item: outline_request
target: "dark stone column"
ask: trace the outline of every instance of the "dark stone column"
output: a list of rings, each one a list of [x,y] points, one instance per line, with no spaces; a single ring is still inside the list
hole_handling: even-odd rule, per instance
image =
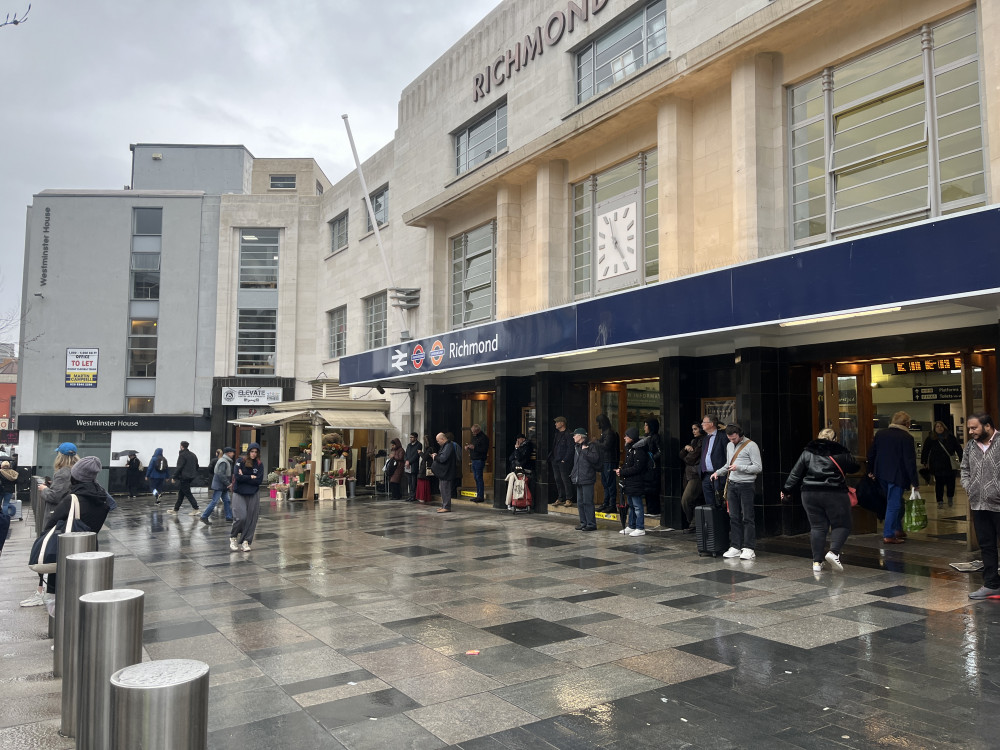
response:
[[[659,361],[659,375],[661,399],[661,429],[662,451],[661,494],[661,526],[680,529],[683,524],[683,514],[680,503],[684,487],[684,464],[679,455],[681,448],[691,437],[690,424],[700,421],[698,414],[700,407],[695,376],[696,366],[695,357],[663,357]]]
[[[547,513],[550,499],[554,499],[555,487],[550,464],[548,459],[555,431],[552,419],[561,407],[558,391],[558,378],[548,372],[538,372],[535,379],[536,391],[536,465],[533,486],[533,496],[534,512]]]
[[[778,349],[765,347],[747,347],[736,351],[737,391],[736,416],[746,435],[757,443],[760,449],[763,468],[761,479],[757,482],[756,513],[758,536],[771,536],[783,533],[783,510],[780,500],[780,492],[783,482],[781,451],[780,366]]]

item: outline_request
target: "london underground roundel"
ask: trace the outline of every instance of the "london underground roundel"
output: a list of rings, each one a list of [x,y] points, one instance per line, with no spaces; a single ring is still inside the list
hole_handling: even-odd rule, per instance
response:
[[[411,356],[411,361],[415,369],[420,369],[425,359],[425,354],[422,345],[418,344],[414,347]]]
[[[432,365],[436,366],[440,365],[443,360],[444,354],[444,348],[442,342],[436,339],[433,343],[429,353]]]

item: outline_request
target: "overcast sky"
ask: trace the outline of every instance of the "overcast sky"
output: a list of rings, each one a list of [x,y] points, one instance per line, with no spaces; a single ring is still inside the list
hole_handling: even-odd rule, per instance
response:
[[[333,183],[355,168],[341,117],[348,114],[362,161],[394,137],[400,91],[498,4],[500,0],[147,0],[34,0],[25,24],[0,28],[0,71],[3,75],[0,126],[0,313],[19,304],[24,246],[25,209],[35,193],[48,188],[120,189],[130,181],[130,142],[244,144],[256,157],[314,157]],[[0,0],[0,17],[24,12],[29,0]]]

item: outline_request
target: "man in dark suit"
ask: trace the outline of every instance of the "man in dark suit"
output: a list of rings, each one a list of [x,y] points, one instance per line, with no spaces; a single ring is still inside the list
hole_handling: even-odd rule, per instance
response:
[[[722,494],[722,489],[712,477],[715,472],[726,465],[726,447],[729,441],[722,431],[718,429],[714,418],[707,414],[702,421],[701,426],[705,434],[702,440],[702,451],[700,466],[703,493],[706,505],[721,505],[723,501]]]

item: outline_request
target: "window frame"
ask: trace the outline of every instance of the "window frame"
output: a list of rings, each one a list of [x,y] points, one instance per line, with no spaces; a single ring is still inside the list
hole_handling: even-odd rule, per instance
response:
[[[327,311],[328,347],[327,358],[331,360],[345,356],[347,352],[346,342],[347,338],[347,309],[346,304]]]
[[[329,221],[331,232],[331,248],[330,253],[333,254],[345,250],[349,244],[349,210],[345,210],[340,214]],[[338,237],[342,234],[342,242],[338,245]],[[342,222],[342,231],[341,233],[338,227]]]
[[[277,289],[279,280],[281,252],[282,229],[278,227],[246,227],[237,229],[239,249],[237,267],[237,283],[239,289]],[[274,253],[270,259],[266,257],[269,253]]]
[[[237,309],[235,372],[241,376],[274,376],[277,358],[277,310],[273,308],[248,308]],[[253,326],[257,321],[250,319],[252,315],[258,318],[266,317],[273,321],[273,327]],[[264,345],[252,345],[253,339],[263,341]],[[258,364],[260,356],[264,358],[263,364]],[[267,335],[270,335],[271,343],[267,344]]]
[[[790,248],[801,248],[984,205],[987,200],[983,84],[979,49],[980,33],[975,9],[968,9],[895,38],[875,50],[851,58],[787,89],[788,233]],[[874,116],[851,127],[867,136],[846,148],[858,148],[860,158],[838,163],[836,158],[844,153],[842,137],[850,130],[837,128],[846,117],[859,118],[869,112]],[[979,110],[972,125],[941,135],[939,131],[947,117]],[[964,136],[977,140],[978,146],[955,153],[946,153],[948,139]],[[944,98],[962,91],[963,103],[950,109]],[[907,122],[906,111],[922,108],[922,121]],[[964,171],[957,175],[941,176],[948,163]],[[946,91],[938,91],[939,81],[958,78]],[[948,197],[948,186],[962,183],[957,197]],[[908,95],[911,101],[895,109],[888,107],[895,98],[902,104]],[[959,54],[938,56],[952,44]],[[974,89],[976,96],[974,103],[963,102]],[[843,95],[853,87],[858,90],[849,98]],[[977,153],[979,169],[972,164]]]
[[[452,329],[456,330],[494,320],[496,313],[496,269],[497,247],[497,220],[493,219],[486,223],[470,229],[451,238],[450,245],[450,279],[451,305],[450,324]],[[469,283],[468,271],[470,263],[489,255],[489,282]],[[488,288],[489,292],[490,303],[485,314],[470,318],[469,301],[471,296]],[[470,253],[470,240],[479,240],[475,235],[488,227],[490,236],[488,246],[476,247]],[[460,246],[461,253],[456,255]]]
[[[130,318],[126,349],[126,378],[155,378],[157,369],[158,335],[158,320],[154,318],[143,317],[137,318]],[[152,361],[133,363],[133,353],[152,352]],[[145,331],[136,332],[136,326],[144,324],[151,325],[153,329],[152,333]],[[140,371],[135,367],[142,367]]]
[[[269,189],[274,190],[295,190],[297,183],[297,175],[293,173],[289,174],[285,173],[269,174]]]
[[[501,101],[494,104],[490,110],[478,117],[474,121],[452,133],[455,155],[455,168],[458,176],[474,169],[507,148],[508,117],[506,97]],[[485,144],[489,147],[477,154],[470,162],[470,154],[473,150],[470,144],[473,137],[481,137],[476,145]],[[492,125],[492,133],[484,138],[476,130]]]
[[[667,43],[667,10],[665,0],[654,0],[646,3],[639,9],[621,18],[577,49],[574,60],[575,74],[575,100],[578,105],[597,97],[656,62],[670,59]],[[642,32],[640,40],[621,50],[621,54],[597,65],[599,56],[608,52],[599,48],[610,40],[621,41],[614,38],[638,20],[637,31]],[[625,56],[641,45],[641,53],[624,62]],[[609,66],[612,74],[603,76],[599,82],[597,77],[599,72]],[[615,62],[621,63],[621,70],[615,70]],[[599,87],[600,82],[609,82]]]
[[[372,204],[372,212],[378,221],[381,217],[381,222],[378,224],[379,230],[388,224],[389,217],[388,208],[388,198],[389,186],[387,182],[386,184],[368,194]],[[363,201],[363,208],[366,219],[368,233],[374,232],[374,228],[372,225],[372,217],[368,210],[367,204]],[[376,201],[381,201],[381,205],[376,208]],[[378,216],[381,212],[382,216]]]
[[[365,321],[365,350],[373,350],[387,345],[387,336],[388,300],[386,291],[382,291],[364,298],[363,302]]]

